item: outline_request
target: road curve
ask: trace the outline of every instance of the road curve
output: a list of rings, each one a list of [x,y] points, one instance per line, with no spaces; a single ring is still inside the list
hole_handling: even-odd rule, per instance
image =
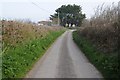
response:
[[[72,36],[72,32],[74,31],[70,30],[67,30],[69,31],[66,31],[63,35],[59,37],[47,51],[41,59],[35,64],[33,68],[26,76],[26,78],[102,78],[102,76],[98,70],[91,64],[85,56],[76,45],[73,41]]]

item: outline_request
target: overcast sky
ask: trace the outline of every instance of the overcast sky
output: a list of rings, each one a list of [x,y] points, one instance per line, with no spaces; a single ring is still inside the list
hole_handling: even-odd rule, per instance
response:
[[[119,0],[0,0],[0,18],[13,19],[30,19],[31,21],[35,21],[35,22],[43,20],[48,20],[51,14],[54,14],[56,9],[60,7],[62,6],[60,5],[74,4],[82,6],[82,10],[84,14],[85,13],[88,19],[89,18],[94,14],[94,12],[95,8],[99,5],[103,5],[101,4],[105,3],[105,5],[109,5],[113,3],[114,1],[116,5],[117,4]]]

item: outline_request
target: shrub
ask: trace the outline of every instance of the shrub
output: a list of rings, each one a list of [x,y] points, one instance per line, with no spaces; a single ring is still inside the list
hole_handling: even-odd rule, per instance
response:
[[[112,53],[116,51],[117,53],[118,49],[118,37],[120,33],[119,26],[120,22],[118,20],[118,6],[113,5],[109,7],[103,8],[103,4],[102,6],[97,8],[95,15],[89,20],[85,20],[85,23],[84,21],[82,27],[79,31],[79,34],[83,36],[92,41],[94,45],[98,47],[98,50],[102,51],[106,53]]]
[[[96,10],[95,14],[92,18],[88,20],[89,19],[84,20],[83,24],[79,30],[78,31],[76,35],[78,34],[78,38],[75,38],[79,40],[77,40],[77,44],[79,43],[80,45],[78,46],[82,46],[83,50],[90,60],[92,60],[93,64],[97,65],[96,66],[101,72],[104,76],[106,78],[112,77],[113,78],[120,76],[119,64],[120,58],[119,60],[120,46],[120,24],[119,17],[120,19],[119,11],[120,7],[117,5],[112,4],[111,6],[104,7],[104,3],[101,7],[99,6]],[[90,42],[91,43],[91,47],[88,43],[86,42]]]
[[[2,35],[2,51],[0,53],[0,59],[2,54],[2,77],[5,78],[20,78],[25,76],[27,72],[31,69],[34,64],[45,52],[48,48],[54,41],[57,37],[61,35],[65,30],[61,27],[52,27],[38,26],[37,24],[33,24],[32,22],[21,21],[13,20],[1,20],[0,23],[1,23],[2,31],[0,37],[0,39]],[[0,72],[1,70],[1,65],[0,67]]]

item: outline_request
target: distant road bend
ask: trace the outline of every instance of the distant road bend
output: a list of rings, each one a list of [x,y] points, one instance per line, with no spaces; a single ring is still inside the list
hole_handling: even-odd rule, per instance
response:
[[[69,30],[67,31],[63,34],[63,35],[59,37],[47,51],[41,59],[35,64],[33,68],[26,76],[26,78],[102,78],[102,76],[98,70],[91,64],[80,50],[73,41],[72,36],[72,34],[73,30]]]

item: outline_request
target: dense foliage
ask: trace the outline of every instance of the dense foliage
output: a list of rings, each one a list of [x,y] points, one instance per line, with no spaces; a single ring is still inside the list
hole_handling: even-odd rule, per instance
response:
[[[82,49],[88,57],[92,62],[92,63],[96,65],[96,66],[101,72],[105,78],[117,78],[115,77],[119,78],[120,74],[120,68],[119,64],[120,60],[119,56],[120,54],[120,23],[119,6],[113,4],[110,6],[105,7],[104,4],[100,7],[99,5],[98,8],[96,10],[95,15],[88,20],[89,19],[85,19],[82,23],[83,23],[81,27],[77,32],[78,33],[74,33],[74,36],[78,35],[76,36],[78,37],[74,37],[76,41],[76,42]],[[90,42],[92,44],[89,44]],[[112,79],[115,80],[117,79]],[[87,43],[88,41],[89,43]],[[109,80],[111,79],[107,79]]]
[[[120,29],[120,24],[119,26],[120,22],[117,20],[119,20],[118,13],[118,6],[114,5],[113,5],[111,6],[110,6],[104,9],[102,5],[102,7],[98,7],[94,16],[89,20],[85,20],[82,25],[82,27],[79,31],[79,34],[85,37],[91,41],[98,49],[99,50],[109,54],[115,52],[117,52],[119,50],[118,45],[119,47],[120,43],[118,43],[119,39]]]
[[[73,32],[73,38],[75,42],[80,48],[86,56],[95,67],[102,73],[103,77],[107,80],[119,80],[119,75],[120,77],[119,73],[120,74],[119,70],[118,55],[119,54],[111,54],[113,55],[108,54],[104,54],[104,52],[100,51],[98,51],[96,47],[92,44],[92,42],[85,37],[84,37],[80,35],[79,36],[79,32]]]
[[[71,24],[71,25],[75,24],[76,26],[80,26],[81,24],[83,19],[85,18],[85,14],[82,14],[82,10],[81,6],[80,6],[73,4],[75,5],[62,5],[60,8],[56,9],[57,14],[56,12],[54,15],[51,15],[50,19],[53,20],[53,18],[58,18],[58,13],[59,13],[60,20],[60,24],[63,26],[65,26],[67,24]]]
[[[1,21],[0,21],[2,24],[2,52],[0,54],[0,58],[2,54],[2,77],[5,78],[20,78],[24,77],[27,73],[33,66],[38,59],[43,55],[48,48],[54,41],[57,37],[61,35],[65,30],[61,27],[54,27],[38,26],[37,24],[29,23],[22,21],[15,21],[17,20],[11,21],[3,20]]]

